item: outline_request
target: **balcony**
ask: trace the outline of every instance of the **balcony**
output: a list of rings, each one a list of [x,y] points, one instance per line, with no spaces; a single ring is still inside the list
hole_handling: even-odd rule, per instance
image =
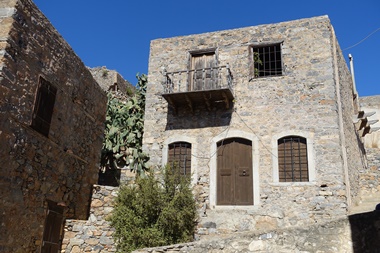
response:
[[[232,75],[228,65],[226,66],[222,66],[199,69],[170,72],[164,72],[165,77],[164,90],[162,95],[165,99],[174,109],[177,113],[178,108],[186,108],[193,112],[196,107],[203,107],[210,111],[214,109],[228,109],[232,107],[233,100],[234,98],[232,86]]]

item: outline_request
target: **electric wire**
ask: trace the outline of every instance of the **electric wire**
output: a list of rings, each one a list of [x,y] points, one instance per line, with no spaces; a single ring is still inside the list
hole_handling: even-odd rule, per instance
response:
[[[350,49],[360,44],[366,40],[371,36],[380,30],[380,27],[378,28],[372,32],[367,36],[363,39],[357,43],[353,45],[342,50],[343,51]]]
[[[216,155],[221,147],[224,147],[223,143],[226,139],[227,140],[229,130],[231,129],[231,126],[229,125],[218,134],[219,135],[220,135],[224,132],[226,132],[225,136],[221,141],[221,145],[218,147],[217,147],[216,151],[209,156],[200,156],[196,155],[192,152],[191,151],[191,156],[199,159],[209,160],[206,162],[206,166],[210,169],[210,162],[212,158]],[[271,155],[273,157],[277,159],[278,159],[278,155],[274,154],[271,149],[267,147],[267,146],[264,142],[254,130],[250,127],[236,110],[234,110],[233,113],[235,113],[243,124],[253,133],[262,145]],[[278,166],[282,167],[281,165]]]
[[[238,112],[234,111],[234,113],[238,116],[241,121],[257,138],[263,146],[273,157],[278,158],[278,156],[273,153],[262,140],[254,131],[244,120],[240,115]],[[218,151],[223,145],[224,140],[226,140],[228,135],[228,133],[231,127],[229,126],[228,125],[225,129],[218,134],[219,135],[226,131],[225,137],[222,140],[222,142],[215,152],[208,157],[203,156],[199,156],[192,154],[190,155],[196,158],[208,160],[215,156]]]
[[[196,158],[202,159],[209,160],[216,155],[220,147],[218,147],[216,151],[208,157],[207,155],[207,157],[203,156],[199,156],[192,154],[190,155]],[[231,127],[229,126],[228,126],[217,135],[219,135],[226,131],[225,137],[222,140],[222,146],[225,139],[226,141],[228,134],[228,133]]]
[[[237,111],[235,110],[234,112],[239,118],[246,127],[254,134],[266,150],[274,157],[278,159],[278,156],[274,154],[273,153],[262,140],[254,131],[243,119]]]
[[[229,129],[230,131],[231,126],[229,125],[218,134],[219,135],[223,133],[224,132],[226,132],[225,137],[222,139],[221,144],[219,147],[217,147],[216,151],[208,157],[206,156],[198,156],[191,152],[191,156],[196,158],[201,159],[207,160],[206,165],[209,168],[207,169],[211,169],[210,166],[210,162],[212,158],[216,155],[221,147],[225,148],[224,147],[223,143],[226,139],[227,140]],[[241,116],[235,109],[233,112],[234,113],[235,113],[243,124],[253,133],[262,145],[274,158],[278,159],[278,155],[274,154],[267,146],[261,138],[256,133],[245,121]],[[280,166],[282,169],[282,165],[279,164],[279,168]]]

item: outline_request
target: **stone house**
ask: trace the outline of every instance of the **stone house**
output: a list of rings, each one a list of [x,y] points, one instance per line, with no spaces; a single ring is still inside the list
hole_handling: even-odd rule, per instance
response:
[[[9,0],[0,2],[0,122],[0,166],[1,170],[0,185],[1,208],[0,225],[0,252],[58,252],[62,238],[64,219],[86,219],[88,215],[93,184],[97,183],[100,154],[103,136],[107,97],[83,63],[45,17],[37,8],[31,0]]]
[[[200,223],[198,229],[198,235],[279,228],[319,223],[329,220],[346,216],[356,200],[359,190],[359,170],[365,168],[366,162],[361,140],[368,126],[361,124],[367,116],[360,112],[352,78],[341,51],[333,28],[327,15],[306,19],[193,35],[154,40],[151,42],[143,146],[145,151],[150,155],[152,163],[159,166],[176,163],[181,174],[190,176],[199,202]]]

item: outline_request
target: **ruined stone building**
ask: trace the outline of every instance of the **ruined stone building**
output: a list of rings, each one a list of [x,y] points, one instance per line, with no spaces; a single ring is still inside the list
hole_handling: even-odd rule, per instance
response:
[[[0,137],[0,167],[1,171],[0,184],[0,252],[57,252],[62,238],[64,218],[85,220],[88,216],[93,183],[97,182],[100,153],[102,143],[107,99],[105,94],[82,62],[31,0],[9,0],[0,2]]]
[[[102,89],[107,92],[111,92],[114,96],[124,100],[126,100],[135,93],[135,87],[121,76],[117,71],[108,69],[104,66],[102,67],[88,68],[91,73]]]
[[[153,164],[160,165],[177,163],[180,173],[191,177],[199,203],[200,213],[198,235],[290,227],[324,222],[328,220],[346,216],[356,201],[359,190],[359,171],[366,168],[365,152],[362,146],[362,137],[370,131],[366,115],[360,111],[351,76],[341,51],[333,28],[327,15],[301,20],[193,35],[153,40],[151,44],[150,53],[144,136],[143,145]]]

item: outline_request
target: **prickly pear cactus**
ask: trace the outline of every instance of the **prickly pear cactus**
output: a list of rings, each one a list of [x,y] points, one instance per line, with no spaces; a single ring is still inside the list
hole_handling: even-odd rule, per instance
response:
[[[108,94],[108,100],[107,113],[105,125],[105,137],[102,148],[101,167],[102,170],[113,169],[128,168],[140,174],[147,170],[147,162],[149,159],[147,155],[142,152],[142,147],[143,125],[145,105],[145,96],[147,81],[147,76],[144,74],[136,76],[138,81],[136,94],[127,101],[121,101],[110,94]]]

